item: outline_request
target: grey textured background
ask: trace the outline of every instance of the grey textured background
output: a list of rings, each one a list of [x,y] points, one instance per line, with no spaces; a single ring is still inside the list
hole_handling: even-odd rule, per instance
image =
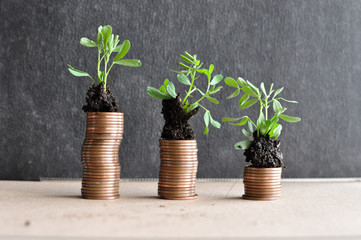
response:
[[[165,78],[176,79],[169,69],[177,69],[178,55],[186,50],[192,53],[197,53],[207,66],[212,62],[215,66],[215,72],[234,77],[241,76],[257,84],[274,82],[276,87],[285,86],[283,97],[300,101],[297,105],[286,104],[288,114],[302,117],[302,122],[295,124],[284,124],[282,138],[282,148],[288,168],[284,172],[284,177],[361,177],[361,165],[360,142],[361,138],[360,109],[361,73],[361,1],[206,1],[202,0],[164,1],[131,0],[127,1],[78,1],[0,0],[1,103],[0,108],[0,179],[37,179],[41,177],[81,177],[80,150],[85,131],[85,115],[81,110],[90,80],[71,77],[66,68],[66,63],[94,74],[96,63],[96,50],[83,47],[78,42],[84,36],[95,39],[98,25],[110,24],[122,40],[129,39],[132,45],[128,58],[140,58],[144,66],[140,68],[113,67],[110,79],[112,89],[125,115],[125,129],[124,140],[120,148],[120,159],[123,177],[157,177],[159,166],[159,154],[158,141],[163,123],[161,113],[161,102],[146,96],[147,85],[159,86]],[[197,115],[191,123],[196,133],[199,149],[199,168],[198,177],[238,177],[245,163],[242,152],[234,150],[233,144],[243,139],[240,128],[224,125],[221,130],[212,128],[208,136],[203,135],[203,116]],[[218,120],[224,116],[243,116],[237,107],[238,100],[224,100],[233,90],[226,87],[217,97],[223,101],[218,105],[211,106],[213,115]],[[255,117],[255,111],[246,113]]]

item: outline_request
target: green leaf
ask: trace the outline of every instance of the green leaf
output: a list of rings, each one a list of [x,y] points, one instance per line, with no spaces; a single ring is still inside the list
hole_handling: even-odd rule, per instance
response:
[[[247,93],[245,93],[240,99],[239,101],[239,105],[241,105],[248,100],[250,95]]]
[[[239,109],[245,109],[255,104],[258,100],[259,99],[252,99],[254,100],[250,100],[245,102],[241,105],[240,104]]]
[[[211,102],[215,104],[219,104],[219,101],[216,99],[209,96],[205,97]]]
[[[244,116],[240,122],[235,124],[231,123],[228,124],[232,125],[237,126],[242,126],[246,124],[248,120],[248,118],[246,115],[245,118]]]
[[[260,87],[265,96],[267,96],[267,94],[263,81],[260,85]]]
[[[299,103],[297,101],[284,99],[285,98],[278,98],[278,99],[291,103]]]
[[[206,111],[204,115],[204,120],[206,127],[204,133],[204,134],[208,134],[209,129],[208,128],[210,119],[210,115],[209,111]]]
[[[234,145],[235,149],[239,150],[240,149],[246,150],[247,149],[251,146],[252,142],[248,140],[246,140],[244,141],[238,142]]]
[[[129,50],[131,46],[130,42],[128,41],[130,40],[125,40],[119,47],[119,52],[113,60],[113,62],[117,62],[116,61],[121,59],[126,55]]]
[[[173,97],[168,94],[165,94],[161,92],[157,89],[152,87],[148,87],[147,89],[147,93],[152,97],[159,99],[173,99]]]
[[[102,26],[99,26],[98,29],[97,40],[97,44],[100,45],[102,41],[102,37],[103,39],[102,34]]]
[[[167,79],[165,79],[164,84],[164,85],[166,88],[169,82],[169,80]]]
[[[260,129],[261,124],[265,121],[265,118],[263,112],[261,112],[257,121],[257,129]]]
[[[272,83],[269,90],[269,94],[268,97],[270,97],[274,90],[273,89],[273,85],[275,84]]]
[[[273,101],[273,109],[275,113],[279,112],[282,108],[282,106],[279,101],[278,102],[275,98]]]
[[[225,79],[225,83],[231,87],[238,88],[239,88],[238,84],[237,83],[234,79],[230,77],[226,77]]]
[[[242,133],[247,137],[253,136],[251,135],[253,134],[244,129],[242,129]]]
[[[210,64],[209,69],[210,74],[212,74],[212,73],[214,69],[214,65],[212,64]],[[223,77],[222,76],[222,78],[223,78]],[[213,77],[213,79],[214,79],[214,78]]]
[[[284,88],[283,87],[278,89],[277,89],[274,94],[273,98],[274,98],[283,91]]]
[[[171,82],[169,82],[166,88],[168,93],[174,98],[178,97],[177,96],[175,89],[175,87],[173,83]]]
[[[81,44],[87,47],[97,47],[97,43],[85,37],[83,37],[82,39],[81,37],[80,44]]]
[[[120,59],[122,60],[118,60],[114,62],[116,64],[125,66],[134,67],[139,67],[143,65],[141,64],[140,60],[134,59]]]
[[[210,121],[212,126],[216,128],[220,128],[221,126],[221,124],[217,121],[213,119],[210,113],[209,112]]]
[[[213,94],[219,91],[224,87],[222,86],[220,86],[216,88],[209,93],[212,94]]]
[[[243,86],[247,86],[246,82],[243,78],[239,77],[237,79],[238,84],[243,87]]]
[[[258,88],[250,82],[248,80],[246,81],[251,90],[257,93],[258,96],[260,96],[260,93]]]
[[[280,114],[279,117],[283,120],[287,122],[293,123],[291,122],[297,122],[301,121],[301,118],[297,117],[290,116],[282,114]]]
[[[69,72],[73,74],[74,76],[79,77],[91,77],[88,73],[78,70],[74,68],[70,65],[68,65],[68,68]]]
[[[187,52],[185,50],[185,55],[190,59],[193,61],[195,60],[194,56],[193,56]]]
[[[222,117],[222,122],[234,122],[239,120],[243,118],[230,118],[224,117],[223,119]]]
[[[104,73],[103,71],[99,71],[98,76],[98,82],[99,84],[103,81]]]
[[[233,98],[239,95],[240,91],[240,89],[236,89],[238,90],[235,90],[232,94],[225,98],[228,99]]]
[[[104,47],[108,45],[107,44],[112,33],[112,27],[108,25],[107,26],[103,26],[101,30],[102,32],[103,40],[103,44],[104,48],[106,48]]]
[[[181,55],[180,55],[182,59],[186,62],[191,63],[189,64],[193,64],[193,61],[186,57],[187,56]]]
[[[187,76],[184,74],[177,74],[177,77],[178,81],[186,85],[191,85],[191,83]]]
[[[248,127],[251,133],[253,133],[253,126],[251,121],[248,121]]]
[[[223,76],[220,74],[216,75],[215,75],[210,83],[210,85],[215,85],[219,83],[221,80],[222,82]]]
[[[194,109],[198,107],[198,104],[193,104],[195,105],[191,105],[188,110],[188,111],[192,111]]]
[[[186,65],[181,62],[179,62],[179,65],[186,69],[190,69],[190,67]]]
[[[280,136],[282,128],[282,124],[281,126],[280,124],[273,130],[272,137],[276,139]]]
[[[161,90],[159,91],[165,94],[167,94],[166,87],[163,85],[162,85],[159,90]]]
[[[249,87],[245,85],[246,86],[242,86],[242,90],[246,93],[247,93],[252,96],[256,98],[260,97],[259,96],[258,94],[252,91]]]

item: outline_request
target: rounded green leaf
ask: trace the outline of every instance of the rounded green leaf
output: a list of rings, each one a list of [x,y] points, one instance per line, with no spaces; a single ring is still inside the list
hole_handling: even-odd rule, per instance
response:
[[[225,79],[225,83],[231,87],[238,88],[239,88],[238,84],[237,83],[234,79],[230,77],[226,77]]]
[[[112,34],[112,27],[109,25],[105,26],[104,25],[101,29],[103,38],[102,41],[103,39],[103,45],[105,49],[105,45],[106,47],[108,42]]]
[[[216,75],[215,75],[210,83],[210,85],[215,85],[219,83],[221,80],[222,82],[223,76],[220,74]],[[212,72],[210,71],[209,71],[210,73]]]
[[[252,142],[248,140],[244,141],[238,142],[234,145],[235,149],[239,150],[240,149],[246,150],[247,149],[251,146]]]
[[[209,111],[206,111],[204,115],[204,121],[206,126],[208,127],[209,126],[210,116]]]
[[[166,88],[168,93],[174,98],[178,97],[177,96],[175,89],[175,87],[173,83],[171,82],[169,82]]]
[[[97,43],[85,37],[83,37],[82,39],[81,37],[80,44],[81,44],[87,47],[97,47]]]
[[[191,85],[191,83],[187,76],[184,74],[177,74],[177,77],[178,81],[182,83],[183,84],[187,85]]]
[[[274,98],[283,91],[284,88],[283,87],[278,89],[277,89],[274,94],[273,98]]]
[[[275,98],[273,101],[273,109],[276,114],[277,112],[281,111],[282,107],[282,106],[279,101],[278,102]]]
[[[223,119],[222,117],[222,122],[232,122],[240,120],[242,118],[228,118],[224,117]]]
[[[248,100],[250,95],[247,93],[245,93],[241,98],[239,101],[239,105],[241,105],[247,101]]]
[[[121,59],[126,55],[129,50],[131,46],[131,45],[129,41],[130,40],[125,40],[119,47],[119,52],[113,60],[113,62],[114,62]]]

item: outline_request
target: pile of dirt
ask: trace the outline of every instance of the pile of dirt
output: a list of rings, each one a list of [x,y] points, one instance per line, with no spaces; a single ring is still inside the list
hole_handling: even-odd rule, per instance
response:
[[[274,139],[267,136],[261,136],[257,137],[257,130],[253,134],[254,139],[251,145],[244,153],[246,157],[246,162],[250,162],[252,167],[261,168],[265,168],[284,167],[283,156],[282,152],[280,150],[280,140]]]
[[[119,108],[113,95],[110,89],[109,85],[107,85],[107,88],[105,92],[104,89],[104,84],[102,81],[102,83],[98,85],[94,84],[90,87],[87,93],[86,100],[86,105],[84,105],[82,109],[86,112],[118,112]]]
[[[193,131],[188,122],[191,117],[197,114],[199,107],[198,107],[191,111],[187,115],[184,110],[178,93],[176,99],[166,99],[162,100],[162,113],[165,120],[165,125],[164,125],[161,137],[162,139],[171,140],[195,140],[195,135]]]

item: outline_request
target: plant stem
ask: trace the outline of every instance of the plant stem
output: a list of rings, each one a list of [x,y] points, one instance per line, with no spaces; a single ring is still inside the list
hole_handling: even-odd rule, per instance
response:
[[[109,58],[105,57],[104,62],[104,92],[106,92],[107,74],[108,76],[107,71],[107,67],[108,59]]]
[[[182,105],[184,105],[186,101],[189,96],[193,86],[194,86],[195,74],[194,68],[193,70],[192,68],[191,75],[192,81],[189,89],[185,97],[182,102]]]
[[[100,66],[101,61],[100,58],[101,50],[100,52],[98,48],[98,62],[97,69],[98,83],[100,80],[99,78],[100,74],[99,76]]]

